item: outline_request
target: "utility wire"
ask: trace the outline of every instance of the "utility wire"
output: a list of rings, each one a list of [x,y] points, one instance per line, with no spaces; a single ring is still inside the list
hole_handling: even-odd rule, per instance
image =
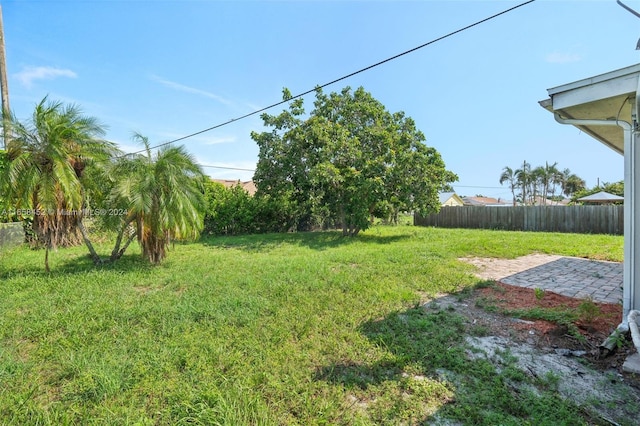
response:
[[[470,188],[489,189],[509,189],[504,187],[484,186],[473,186],[461,185],[451,184],[452,187],[465,188]]]
[[[255,169],[238,168],[234,167],[230,167],[220,166],[210,165],[198,164],[200,167],[213,168],[223,169],[234,170],[244,171],[255,172]]]
[[[314,92],[319,89],[329,86],[374,68],[445,39],[491,20],[524,6],[534,2],[536,0],[529,0],[459,29],[403,52],[343,76],[281,101],[238,117],[229,120],[205,129],[195,132],[179,138],[150,147],[149,149],[154,149],[178,142],[227,125],[236,121],[244,119],[288,102]],[[128,153],[127,155],[142,153],[147,150],[141,150],[136,152]]]

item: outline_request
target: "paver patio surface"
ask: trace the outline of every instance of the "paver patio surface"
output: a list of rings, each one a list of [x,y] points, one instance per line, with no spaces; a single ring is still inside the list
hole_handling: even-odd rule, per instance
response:
[[[539,254],[534,254],[512,259],[466,258],[459,259],[472,264],[478,267],[477,276],[484,279],[498,281],[507,284],[530,288],[538,288],[574,298],[592,298],[595,302],[614,303],[622,303],[623,269],[622,263],[614,262],[587,260],[589,259]]]

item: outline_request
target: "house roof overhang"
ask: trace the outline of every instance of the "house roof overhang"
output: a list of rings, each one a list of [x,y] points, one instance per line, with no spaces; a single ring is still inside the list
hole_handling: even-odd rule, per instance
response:
[[[539,102],[541,106],[553,113],[557,113],[562,119],[579,120],[605,120],[615,125],[616,120],[633,123],[632,116],[635,112],[636,94],[638,90],[640,71],[640,63],[631,66],[582,80],[548,89],[549,98]],[[624,136],[622,127],[614,125],[608,125],[589,123],[575,126],[620,154],[624,154]]]

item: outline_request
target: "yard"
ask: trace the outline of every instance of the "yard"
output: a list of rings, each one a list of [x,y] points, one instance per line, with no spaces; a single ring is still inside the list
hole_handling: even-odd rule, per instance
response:
[[[322,424],[368,425],[389,424],[607,424],[587,407],[559,397],[553,377],[531,378],[522,372],[513,355],[504,352],[502,369],[475,355],[465,339],[468,320],[453,309],[424,309],[420,305],[445,293],[465,292],[482,282],[472,274],[474,267],[456,259],[467,256],[511,258],[535,252],[621,261],[623,240],[618,236],[376,226],[354,239],[332,232],[204,238],[196,244],[176,244],[164,264],[154,267],[141,260],[136,246],[118,263],[96,269],[82,247],[60,250],[50,254],[51,273],[45,273],[42,264],[43,253],[21,247],[0,253],[0,424],[203,424],[243,425]]]

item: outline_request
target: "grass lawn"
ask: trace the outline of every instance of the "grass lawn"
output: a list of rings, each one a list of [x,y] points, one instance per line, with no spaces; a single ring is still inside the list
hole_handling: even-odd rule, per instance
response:
[[[551,387],[544,392],[515,392],[509,382],[525,378],[514,367],[498,371],[484,360],[471,361],[465,354],[461,317],[449,311],[428,313],[417,305],[432,295],[460,290],[478,283],[471,273],[472,267],[456,259],[463,256],[514,257],[535,252],[622,261],[623,239],[618,236],[562,234],[376,226],[352,240],[333,232],[206,238],[197,243],[174,246],[164,264],[153,268],[140,260],[136,246],[118,263],[95,269],[82,246],[50,253],[51,274],[44,273],[43,252],[20,248],[0,252],[0,424],[105,424],[340,425],[418,424],[447,418],[462,424],[508,425],[527,424],[586,424],[589,417],[582,409],[557,398]],[[98,248],[104,255],[110,250],[106,244]]]

